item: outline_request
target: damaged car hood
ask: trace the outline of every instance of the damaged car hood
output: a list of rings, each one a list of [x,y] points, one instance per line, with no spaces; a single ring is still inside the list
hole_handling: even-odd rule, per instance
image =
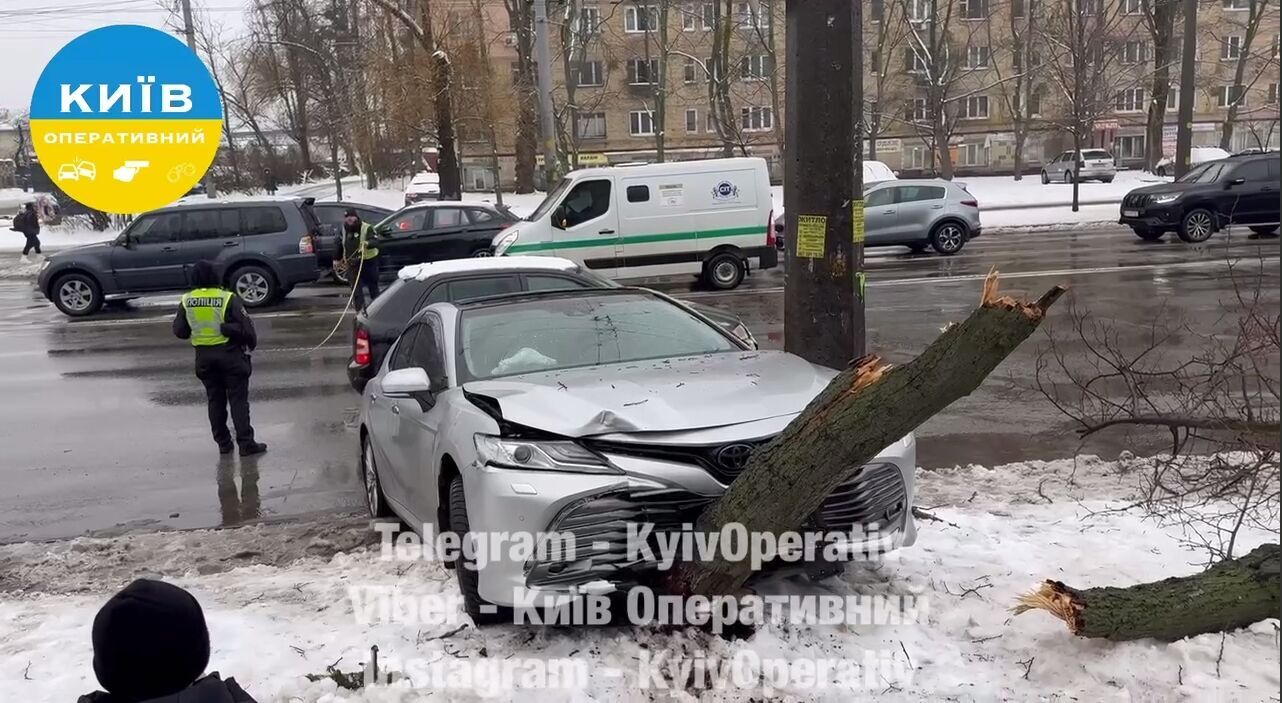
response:
[[[777,351],[723,353],[533,373],[463,384],[465,392],[495,399],[503,420],[573,438],[615,432],[673,431],[723,426],[799,413],[837,372],[810,363],[797,356]]]

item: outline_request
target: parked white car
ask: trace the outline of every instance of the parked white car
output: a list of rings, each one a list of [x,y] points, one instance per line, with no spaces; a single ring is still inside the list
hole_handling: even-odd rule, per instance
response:
[[[1111,183],[1116,175],[1116,166],[1112,155],[1103,149],[1085,149],[1080,152],[1066,151],[1056,157],[1041,169],[1041,180],[1043,184],[1054,182],[1072,183],[1075,176],[1082,181],[1098,180],[1104,183]]]
[[[1206,162],[1227,158],[1231,155],[1226,151],[1218,147],[1203,147],[1195,146],[1190,148],[1190,166]],[[1175,176],[1173,156],[1165,156],[1156,164],[1154,172],[1158,177]]]
[[[423,200],[439,200],[441,195],[439,173],[425,171],[415,175],[406,187],[404,195],[406,206]]]
[[[560,535],[574,551],[520,556],[487,551],[484,562],[466,553],[454,563],[466,610],[476,623],[501,622],[506,615],[494,606],[542,606],[581,594],[607,594],[661,575],[656,563],[629,550],[628,524],[639,534],[648,523],[664,535],[691,521],[744,470],[751,454],[779,434],[838,373],[782,351],[754,351],[723,329],[662,294],[634,288],[529,291],[429,306],[412,318],[365,389],[360,418],[361,464],[368,508],[374,517],[399,516],[416,531],[447,531],[491,545],[493,536]],[[912,544],[916,536],[912,512],[916,440],[910,435],[891,443],[869,464],[853,468],[812,515],[805,529],[844,534],[827,538],[838,561]]]

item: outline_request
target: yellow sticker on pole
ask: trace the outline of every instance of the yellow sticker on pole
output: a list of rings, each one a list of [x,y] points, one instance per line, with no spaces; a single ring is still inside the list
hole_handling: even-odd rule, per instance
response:
[[[823,258],[825,253],[825,241],[828,217],[824,216],[800,215],[798,219],[795,253],[798,257],[809,258]]]
[[[862,245],[865,240],[865,214],[864,201],[860,199],[852,201],[852,214],[853,238],[855,243]]]

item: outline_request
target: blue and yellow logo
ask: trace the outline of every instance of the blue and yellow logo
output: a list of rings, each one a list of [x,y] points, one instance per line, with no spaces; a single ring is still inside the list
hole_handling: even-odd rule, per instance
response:
[[[44,170],[68,195],[87,206],[112,213],[136,213],[167,205],[186,194],[206,173],[216,154],[221,137],[222,111],[217,87],[204,63],[182,42],[160,30],[134,25],[115,25],[87,32],[63,47],[43,70],[33,94],[30,119],[32,142]]]

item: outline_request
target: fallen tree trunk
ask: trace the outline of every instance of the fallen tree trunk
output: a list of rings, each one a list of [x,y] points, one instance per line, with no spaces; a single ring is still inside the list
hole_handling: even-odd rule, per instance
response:
[[[1237,629],[1279,614],[1279,544],[1266,544],[1239,558],[1221,561],[1202,573],[1125,587],[1102,587],[1079,590],[1049,579],[1036,591],[1023,596],[1012,610],[1017,614],[1033,610],[1046,610],[1065,622],[1073,634],[1084,637],[1123,641],[1147,638],[1170,641],[1205,633]]]
[[[954,401],[969,394],[1038,327],[1048,309],[1067,289],[1057,285],[1033,303],[997,296],[997,274],[994,270],[985,281],[980,306],[961,324],[951,325],[913,361],[896,368],[871,355],[857,360],[835,378],[769,445],[754,453],[743,473],[732,482],[724,495],[702,512],[697,528],[710,534],[728,525],[739,523],[750,533],[777,533],[798,529],[854,467],[860,467]],[[733,594],[751,575],[750,560],[725,560],[720,551],[713,559],[680,563],[670,575],[668,586],[677,593],[710,595]]]

